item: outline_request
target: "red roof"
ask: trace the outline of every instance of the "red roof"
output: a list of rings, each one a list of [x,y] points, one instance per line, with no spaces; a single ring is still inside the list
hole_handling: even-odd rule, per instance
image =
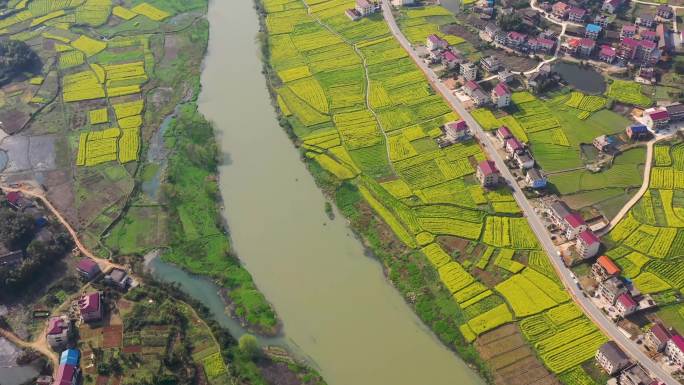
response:
[[[568,40],[568,45],[572,47],[577,47],[580,43],[580,39],[574,38],[572,38]]]
[[[77,375],[77,369],[74,365],[64,364],[60,365],[57,374],[53,383],[53,385],[71,385],[75,376]]]
[[[622,30],[622,32],[626,32],[624,31],[631,32],[636,32],[637,28],[637,26],[635,25],[623,25]]]
[[[651,332],[661,343],[667,341],[671,338],[671,334],[669,330],[661,323],[657,323],[651,328]]]
[[[524,40],[526,36],[527,35],[514,31],[512,31],[508,33],[508,38],[512,40]]]
[[[616,55],[616,53],[615,49],[610,46],[606,45],[603,45],[601,48],[600,54],[601,56],[605,56],[612,57]]]
[[[94,292],[84,295],[79,301],[79,307],[82,313],[88,313],[98,311],[100,307],[100,296],[99,292]]]
[[[594,47],[596,43],[593,39],[587,38],[582,38],[580,41],[580,45],[583,47],[588,48],[592,48]]]
[[[61,334],[64,329],[67,328],[66,322],[63,319],[59,317],[51,317],[48,324],[47,335],[50,335]]]
[[[572,228],[578,228],[578,227],[586,225],[586,223],[581,216],[577,213],[573,213],[566,215],[565,218],[564,218]]]
[[[633,49],[637,47],[640,43],[636,40],[632,38],[626,38],[622,40],[621,45],[629,47]]]
[[[456,60],[458,58],[452,52],[447,50],[442,55],[443,58],[449,62]]]
[[[538,39],[537,40],[538,44],[541,45],[549,47],[551,47],[556,43],[553,40],[544,38],[540,38]]]
[[[669,113],[665,110],[661,110],[649,114],[649,116],[652,120],[656,121],[657,120],[667,120],[670,118]]]
[[[16,204],[19,199],[21,198],[21,194],[19,192],[13,191],[11,192],[9,192],[6,197],[9,202],[13,204]]]
[[[677,334],[674,334],[671,339],[672,341],[675,345],[680,351],[684,352],[684,339],[681,335]]]
[[[91,259],[89,258],[85,258],[81,260],[80,260],[78,264],[77,265],[77,269],[85,272],[90,274],[96,271],[95,269],[99,267],[97,263]]]
[[[461,131],[467,129],[467,125],[465,121],[464,120],[460,120],[456,122],[451,122],[447,124],[447,127],[450,129],[457,131]]]
[[[443,39],[438,36],[434,34],[432,34],[428,36],[427,39],[434,44],[439,44],[445,42]]]
[[[647,30],[639,32],[639,34],[642,38],[645,37],[654,37],[657,35],[655,31]]]
[[[488,176],[493,174],[498,173],[498,170],[494,162],[493,162],[489,160],[486,160],[479,163],[478,167],[485,176]]]
[[[574,14],[574,15],[582,17],[586,14],[586,10],[581,8],[576,7],[572,7],[569,11],[570,14]]]
[[[521,143],[515,138],[511,138],[506,141],[506,146],[511,148],[510,149],[513,151],[515,151],[523,149],[523,147]]]
[[[648,49],[652,49],[651,50],[656,48],[656,43],[652,41],[648,40],[641,40],[640,43],[641,46]]]
[[[480,88],[478,84],[475,82],[471,80],[465,83],[465,87],[473,91]]]
[[[356,5],[362,8],[367,8],[371,7],[371,3],[366,0],[356,0]]]
[[[607,274],[611,275],[615,275],[620,273],[620,270],[618,266],[607,256],[604,255],[599,257],[598,256],[597,263],[606,270]]]
[[[558,2],[553,5],[553,9],[556,10],[564,11],[569,7],[566,3],[562,2]]]
[[[635,307],[637,306],[637,304],[631,296],[631,295],[627,293],[624,293],[619,296],[618,296],[617,300],[626,308]]]
[[[497,130],[497,134],[503,138],[506,139],[513,137],[513,136],[508,127],[504,126],[502,126]]]
[[[601,242],[591,230],[585,230],[579,234],[580,239],[585,243],[588,245],[593,245]]]
[[[494,89],[495,94],[499,96],[503,96],[509,94],[510,94],[510,92],[506,85],[503,83],[499,83]]]

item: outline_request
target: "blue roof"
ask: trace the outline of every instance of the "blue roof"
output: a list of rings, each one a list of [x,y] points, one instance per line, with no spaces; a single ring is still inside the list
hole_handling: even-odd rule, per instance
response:
[[[64,351],[63,351],[61,355],[60,361],[60,365],[66,364],[71,365],[78,366],[79,364],[80,357],[80,353],[78,350],[74,349],[68,349]]]
[[[630,127],[633,133],[634,132],[643,132],[647,131],[647,127],[645,125],[641,124],[635,124]]]
[[[588,24],[586,27],[586,31],[595,33],[599,33],[601,31],[602,27],[596,24]]]

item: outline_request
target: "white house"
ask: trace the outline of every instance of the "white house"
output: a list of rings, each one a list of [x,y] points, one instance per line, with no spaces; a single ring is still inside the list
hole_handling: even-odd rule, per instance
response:
[[[669,359],[673,361],[677,365],[681,367],[684,365],[684,338],[678,334],[674,334],[670,340],[666,344],[665,349],[665,353]]]
[[[427,37],[426,44],[427,48],[432,51],[446,49],[448,46],[448,42],[440,37],[434,34],[432,34]]]
[[[577,238],[576,247],[578,253],[585,259],[590,258],[594,256],[598,253],[600,246],[600,241],[598,237],[590,230],[586,230],[581,232]]]
[[[511,99],[512,94],[508,88],[504,83],[500,83],[492,90],[491,95],[492,101],[500,108],[506,107],[510,105]]]

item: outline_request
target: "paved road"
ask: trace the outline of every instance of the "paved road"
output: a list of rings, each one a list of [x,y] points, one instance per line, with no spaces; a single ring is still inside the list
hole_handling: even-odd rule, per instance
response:
[[[473,118],[463,105],[437,77],[423,60],[419,58],[409,42],[400,30],[392,13],[389,0],[382,0],[383,15],[393,35],[421,69],[424,73],[435,90],[441,93],[444,98],[461,117],[465,121],[488,155],[495,163],[497,167],[512,189],[512,193],[519,206],[523,211],[531,227],[543,248],[548,255],[566,288],[570,293],[573,299],[603,332],[612,339],[653,374],[669,385],[679,384],[674,378],[661,367],[651,360],[641,351],[636,343],[625,337],[611,320],[605,317],[601,310],[594,306],[590,299],[586,298],[576,284],[570,272],[557,255],[557,251],[543,223],[527,199],[499,154],[491,138]]]

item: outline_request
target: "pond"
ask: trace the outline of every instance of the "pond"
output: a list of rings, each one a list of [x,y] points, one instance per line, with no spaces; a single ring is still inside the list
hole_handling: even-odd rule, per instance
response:
[[[601,74],[590,67],[584,68],[578,65],[564,62],[553,64],[552,70],[558,73],[571,87],[588,94],[601,94],[605,92],[606,88],[606,82]]]
[[[0,384],[5,385],[19,385],[37,377],[39,373],[37,369],[30,365],[22,366],[16,365],[16,358],[21,352],[21,350],[4,338],[0,337]]]

